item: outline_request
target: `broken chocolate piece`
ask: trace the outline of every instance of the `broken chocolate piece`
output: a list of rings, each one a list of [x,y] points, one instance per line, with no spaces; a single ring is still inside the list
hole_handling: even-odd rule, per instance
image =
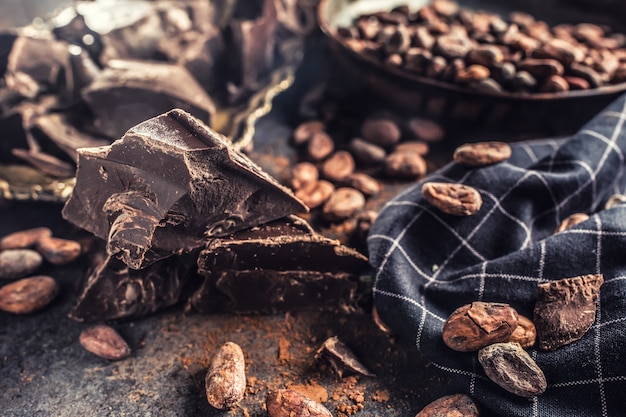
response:
[[[35,118],[33,134],[40,144],[45,141],[49,141],[53,143],[65,153],[74,161],[78,160],[77,148],[104,146],[110,143],[108,140],[92,136],[80,131],[71,123],[66,115],[59,113],[52,113],[39,116]]]
[[[539,341],[539,348],[543,350],[553,350],[578,340],[584,336],[594,322],[596,315],[596,304],[600,288],[604,281],[602,274],[595,274],[563,279],[538,285],[538,293],[534,311],[534,321]]]
[[[329,361],[331,365],[340,377],[357,374],[368,376],[374,376],[358,359],[352,350],[335,336],[327,339],[318,350],[316,353],[316,358],[324,358]]]
[[[123,60],[111,60],[93,83],[83,90],[83,97],[92,110],[96,118],[96,127],[104,134],[112,138],[119,138],[131,127],[148,119],[176,108],[186,111],[210,125],[215,112],[215,104],[186,69],[174,64]]]
[[[68,45],[62,42],[49,38],[37,38],[25,36],[19,36],[14,42],[8,58],[5,79],[8,87],[27,97],[33,98],[43,92],[62,91],[62,87],[68,85],[71,81]]]
[[[234,54],[227,60],[233,64],[231,73],[233,76],[234,90],[249,90],[254,91],[263,77],[267,76],[270,70],[274,68],[274,57],[276,41],[275,33],[277,28],[277,11],[273,0],[264,0],[262,15],[256,19],[236,21],[231,24],[227,33],[227,38],[233,41],[229,48]]]
[[[212,239],[198,256],[198,273],[206,278],[203,284],[188,302],[187,310],[200,312],[231,311],[245,313],[259,312],[264,313],[309,309],[341,309],[352,312],[356,307],[357,275],[367,267],[367,260],[364,256],[332,239],[316,234],[305,221],[294,216],[290,216],[270,223],[242,231],[227,237]]]
[[[93,251],[90,257],[92,261],[91,271],[88,275],[70,313],[69,317],[77,321],[102,321],[145,316],[164,308],[175,304],[179,301],[185,285],[193,274],[193,269],[195,257],[193,253],[178,257],[172,257],[156,263],[142,270],[133,270],[113,256],[107,255],[102,247]]]
[[[202,245],[207,238],[226,235],[298,212],[305,212],[306,208],[292,193],[263,171],[244,155],[234,149],[227,139],[210,129],[184,111],[177,109],[149,120],[132,128],[119,140],[109,146],[80,149],[76,185],[72,195],[63,209],[63,216],[76,225],[107,241],[107,254],[116,256],[133,269],[144,268],[159,259],[189,251]]]

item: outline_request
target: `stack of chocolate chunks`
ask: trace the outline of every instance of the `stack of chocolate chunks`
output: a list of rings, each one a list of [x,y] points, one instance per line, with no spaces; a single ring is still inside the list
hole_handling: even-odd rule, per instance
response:
[[[211,312],[269,313],[303,309],[356,309],[359,275],[368,266],[366,257],[336,241],[317,234],[305,220],[294,215],[309,211],[291,192],[262,170],[245,155],[236,150],[229,141],[186,112],[176,109],[136,125],[111,145],[79,149],[75,190],[62,211],[66,219],[100,238],[100,248],[92,257],[93,265],[71,313],[72,318],[83,321],[106,320],[142,316],[187,299],[186,311]]]

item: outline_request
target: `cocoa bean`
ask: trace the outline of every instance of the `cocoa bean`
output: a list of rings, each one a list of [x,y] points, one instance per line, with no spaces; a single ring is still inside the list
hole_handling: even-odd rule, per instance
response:
[[[30,249],[11,249],[0,252],[0,279],[11,279],[24,277],[33,273],[41,266],[43,259],[39,253]]]
[[[539,348],[543,350],[554,350],[560,347],[571,343],[583,337],[594,323],[596,315],[596,304],[601,286],[604,282],[603,274],[595,274],[563,279],[538,285],[537,299],[534,310],[534,323],[536,327],[539,344]]]
[[[536,328],[533,322],[528,318],[522,315],[518,315],[518,324],[517,326],[509,338],[508,342],[514,342],[519,343],[522,347],[526,349],[531,347],[535,345],[536,339]]]
[[[240,346],[232,342],[228,342],[221,346],[213,358],[205,379],[205,383],[207,399],[210,405],[218,409],[222,410],[231,408],[238,404],[244,397],[246,385],[245,362],[243,351]]]
[[[351,154],[346,151],[337,151],[324,162],[322,166],[322,173],[325,178],[332,181],[339,182],[351,174],[352,174],[355,168],[355,162]]]
[[[463,417],[478,417],[479,413],[478,408],[469,396],[462,394],[454,394],[452,395],[444,396],[430,403],[418,413],[415,417],[452,417],[456,416]]]
[[[486,67],[491,67],[502,63],[504,59],[504,55],[501,49],[493,45],[481,45],[476,48],[472,50],[467,54],[466,58],[467,64],[477,64]]]
[[[358,138],[353,138],[349,144],[349,150],[358,162],[364,165],[376,165],[384,162],[386,155],[385,150],[381,147]]]
[[[72,240],[63,239],[51,237],[47,237],[39,240],[36,245],[37,249],[44,257],[47,261],[55,265],[63,265],[71,262],[78,258],[81,253],[81,247],[80,243]]]
[[[335,145],[333,140],[326,132],[321,131],[313,134],[309,140],[307,144],[307,153],[310,158],[315,161],[320,161],[324,159],[330,155],[334,150]]]
[[[494,142],[481,142],[466,144],[459,147],[454,151],[453,158],[455,162],[466,166],[477,167],[498,163],[509,159],[511,155],[511,148],[509,144],[504,142],[492,141]]]
[[[415,179],[424,176],[427,171],[427,165],[423,158],[417,153],[410,151],[395,151],[385,158],[385,172],[387,176],[394,178]]]
[[[334,221],[346,219],[350,217],[355,213],[362,209],[365,205],[365,197],[361,192],[353,188],[346,187],[342,187],[335,190],[323,206],[322,213],[324,218],[330,221]]]
[[[475,64],[467,67],[459,72],[456,77],[456,81],[462,84],[467,84],[477,82],[489,78],[490,72],[488,68],[484,66]]]
[[[332,417],[332,414],[323,405],[312,400],[302,394],[290,389],[280,389],[275,391],[269,391],[266,398],[266,409],[270,417]]]
[[[126,342],[116,330],[109,326],[105,325],[97,325],[88,328],[82,331],[79,337],[80,344],[88,351],[102,358],[110,360],[119,360],[130,356],[131,350]]]
[[[482,199],[478,191],[471,187],[460,184],[433,182],[428,182],[423,184],[421,192],[424,199],[445,213],[460,216],[469,216],[479,211],[482,204]]]
[[[328,200],[335,190],[335,188],[333,184],[325,180],[319,180],[308,183],[298,190],[296,191],[295,195],[311,209],[318,207]]]
[[[427,142],[437,142],[443,139],[446,134],[440,124],[431,120],[420,118],[411,118],[407,124],[409,130],[415,139],[421,140]]]
[[[397,145],[394,149],[395,152],[414,152],[421,156],[427,155],[429,151],[429,147],[428,143],[421,141],[406,141],[408,142],[403,142]]]
[[[445,344],[453,350],[464,352],[474,351],[493,343],[507,341],[518,325],[518,312],[507,304],[501,303],[474,302],[456,309],[448,318],[443,328],[442,337]]]
[[[295,128],[293,135],[293,141],[295,145],[302,145],[309,141],[315,133],[322,132],[325,130],[325,126],[324,122],[316,120],[313,120],[302,123]]]
[[[29,314],[40,310],[49,305],[58,293],[59,287],[57,283],[53,278],[46,276],[35,276],[15,281],[0,288],[0,310],[16,314]]]
[[[29,248],[35,245],[38,240],[44,237],[49,237],[53,235],[50,229],[46,227],[39,227],[20,231],[4,236],[0,241],[0,250],[15,249],[22,249]]]
[[[553,75],[562,75],[564,72],[564,68],[562,64],[556,60],[552,59],[540,59],[528,58],[521,61],[518,66],[518,70],[528,72],[536,78],[543,79],[547,78]]]
[[[359,239],[362,241],[365,241],[372,225],[377,217],[378,213],[372,210],[366,210],[359,213],[355,216],[355,227],[354,231]]]
[[[524,397],[533,397],[541,394],[547,389],[547,382],[544,373],[526,351],[521,347],[519,343],[509,342],[495,343],[481,349],[478,353],[478,359],[482,366],[487,376],[498,385],[509,392]]]
[[[313,182],[318,180],[319,174],[318,170],[316,166],[309,162],[302,162],[297,164],[291,169],[290,178],[290,184],[294,190],[298,190],[302,188],[306,185]]]
[[[394,121],[388,119],[378,118],[369,119],[364,122],[361,128],[361,134],[364,140],[370,143],[383,147],[391,146],[399,142],[401,135],[400,129]]]
[[[348,186],[356,189],[361,192],[366,196],[373,196],[378,194],[382,189],[382,184],[378,181],[372,177],[364,173],[353,173],[344,178],[343,183]]]

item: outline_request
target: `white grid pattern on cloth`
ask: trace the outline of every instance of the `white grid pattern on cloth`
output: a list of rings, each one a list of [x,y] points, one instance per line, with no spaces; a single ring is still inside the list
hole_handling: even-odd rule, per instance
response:
[[[626,297],[626,258],[622,264],[614,260],[626,247],[626,204],[593,214],[587,221],[554,236],[552,232],[565,217],[574,212],[593,213],[612,193],[625,191],[624,169],[626,102],[623,96],[569,140],[546,139],[513,144],[513,156],[509,161],[488,168],[468,169],[451,164],[424,180],[467,184],[476,188],[484,198],[484,209],[471,218],[461,219],[439,213],[421,198],[421,183],[408,188],[383,207],[368,239],[371,261],[376,270],[374,292],[377,308],[384,322],[386,309],[404,310],[403,302],[413,306],[406,315],[407,323],[386,323],[409,339],[438,368],[457,376],[470,394],[476,393],[489,410],[500,416],[553,416],[560,403],[567,415],[573,415],[568,408],[583,400],[581,415],[609,417],[618,416],[616,392],[626,390],[626,362],[620,367],[609,347],[620,346],[626,350],[626,301],[618,302],[619,295]],[[470,355],[457,355],[442,344],[440,333],[446,317],[458,306],[477,300],[509,302],[529,311],[538,283],[588,273],[604,273],[605,280],[597,306],[596,321],[584,338],[561,350],[547,353],[530,350],[548,376],[549,391],[531,401],[515,399],[487,379]],[[499,253],[489,246],[489,240],[503,233],[515,235],[513,242]],[[589,355],[558,373],[555,358],[579,358],[583,349],[590,349]],[[548,201],[532,201],[529,188]],[[501,230],[506,218],[517,227],[511,230]],[[596,396],[590,396],[587,386],[596,386]],[[497,177],[496,192],[489,191]]]

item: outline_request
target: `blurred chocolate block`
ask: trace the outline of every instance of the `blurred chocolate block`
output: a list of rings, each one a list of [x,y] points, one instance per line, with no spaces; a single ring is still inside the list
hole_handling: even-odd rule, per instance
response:
[[[166,259],[155,263],[142,270],[133,270],[114,257],[106,254],[104,249],[101,247],[89,255],[92,263],[86,279],[83,283],[74,305],[69,315],[72,319],[79,321],[99,321],[131,318],[145,316],[172,305],[178,302],[186,283],[194,273],[193,269],[195,256],[191,254],[184,256]]]
[[[41,115],[35,118],[33,125],[33,134],[39,144],[44,148],[55,146],[74,162],[78,160],[77,148],[105,146],[104,145],[110,144],[110,140],[96,137],[81,131],[72,123],[67,115],[62,113],[52,113]]]
[[[215,112],[215,106],[213,102],[187,70],[179,66],[166,63],[143,61],[112,60],[93,83],[83,90],[83,97],[92,110],[96,118],[95,125],[103,134],[113,138],[119,138],[131,127],[148,119],[176,108],[187,111],[207,124],[210,124]]]
[[[198,273],[204,277],[204,283],[188,301],[187,311],[202,312],[274,313],[284,311],[315,309],[352,311],[357,308],[358,276],[369,266],[366,257],[354,250],[342,245],[336,240],[330,239],[315,233],[307,222],[293,215],[270,223],[238,232],[232,235],[210,240],[198,256]]]
[[[5,77],[7,87],[18,92],[26,97],[33,98],[43,92],[61,92],[66,90],[71,82],[71,68],[69,62],[69,56],[68,45],[64,42],[58,41],[50,37],[44,37],[38,38],[26,36],[19,36],[14,41],[8,57],[7,66]]]
[[[295,213],[306,212],[306,208],[292,193],[263,171],[244,155],[233,148],[229,141],[184,111],[177,109],[144,122],[130,129],[121,139],[109,146],[80,149],[75,190],[63,209],[63,216],[76,225],[107,241],[107,253],[118,257],[127,265],[135,269],[144,268],[158,260],[198,248],[209,238],[227,235]]]

